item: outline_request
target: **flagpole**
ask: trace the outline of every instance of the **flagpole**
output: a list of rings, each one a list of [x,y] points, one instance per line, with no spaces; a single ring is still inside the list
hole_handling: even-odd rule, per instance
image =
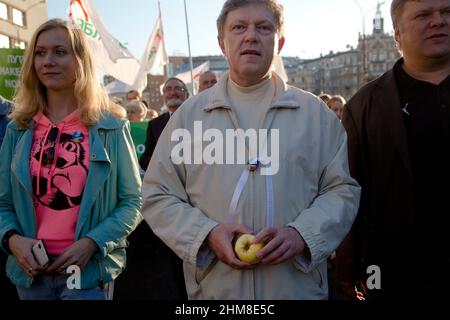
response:
[[[186,0],[184,0],[185,18],[186,24],[186,28],[188,44],[189,57],[190,65],[191,82],[192,88],[192,94],[195,95],[195,89],[193,77],[193,64],[190,46],[189,25],[188,27],[188,18],[186,6]]]
[[[166,79],[170,76],[169,73],[169,65],[170,61],[167,62],[169,63],[166,63],[164,67],[165,71],[165,75]],[[158,2],[159,16],[161,20],[161,27],[162,25],[162,16],[160,2],[159,0]]]

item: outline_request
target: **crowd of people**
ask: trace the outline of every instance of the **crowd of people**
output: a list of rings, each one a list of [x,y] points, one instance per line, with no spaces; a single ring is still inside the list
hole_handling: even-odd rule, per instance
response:
[[[286,84],[272,69],[274,55],[280,53],[285,43],[283,7],[275,0],[225,0],[217,20],[218,43],[229,64],[229,70],[219,77],[212,71],[199,76],[199,93],[191,97],[185,82],[173,76],[161,86],[165,112],[154,111],[135,89],[126,93],[125,102],[108,98],[97,81],[88,42],[82,31],[59,19],[51,19],[36,29],[25,55],[17,91],[12,101],[0,99],[0,175],[4,180],[0,185],[1,295],[7,299],[40,300],[90,299],[94,300],[279,299],[424,299],[448,297],[450,259],[445,229],[449,223],[447,193],[450,129],[450,0],[392,0],[391,8],[394,36],[402,55],[391,70],[359,89],[348,101],[338,93],[316,95]],[[254,234],[253,243],[264,244],[251,263],[236,256],[233,242],[242,234]],[[33,248],[43,243],[49,260],[40,265]],[[81,271],[75,287],[68,284],[74,266]]]

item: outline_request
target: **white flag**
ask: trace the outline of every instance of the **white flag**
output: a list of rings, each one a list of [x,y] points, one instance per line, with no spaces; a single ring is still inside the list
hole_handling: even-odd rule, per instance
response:
[[[193,75],[195,92],[199,92],[198,91],[199,78],[202,73],[204,73],[210,69],[210,61],[207,61],[193,69]],[[181,80],[186,84],[192,83],[191,82],[191,74],[190,69],[189,71],[178,74],[174,76],[178,78]]]
[[[165,65],[169,62],[165,47],[164,40],[164,36],[161,15],[159,15],[155,25],[151,34],[148,40],[147,46],[141,59],[139,71],[136,76],[133,86],[133,88],[140,92],[143,90],[146,85],[147,77],[147,73],[155,74],[159,71],[161,67]]]
[[[112,36],[107,30],[100,17],[94,4],[88,0],[70,0],[70,9],[69,18],[84,31],[89,40],[94,60],[95,65],[106,73],[121,81],[130,85],[133,84],[134,80],[139,69],[139,63],[128,50],[128,49]]]

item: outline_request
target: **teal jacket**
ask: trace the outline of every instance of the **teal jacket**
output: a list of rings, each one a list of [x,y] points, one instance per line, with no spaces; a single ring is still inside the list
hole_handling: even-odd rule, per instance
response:
[[[142,200],[140,191],[141,182],[136,154],[129,130],[128,120],[118,119],[109,114],[105,114],[96,125],[90,127],[90,167],[82,200],[74,239],[89,237],[95,241],[100,250],[91,259],[81,273],[81,288],[92,288],[98,285],[99,281],[108,282],[116,278],[125,267],[127,242],[126,238],[142,220],[140,212]],[[0,240],[8,230],[14,229],[20,232],[24,237],[36,238],[36,218],[33,203],[33,194],[29,167],[30,151],[32,142],[34,122],[30,122],[30,128],[26,130],[19,129],[13,120],[9,125],[0,152],[0,176],[2,180],[0,184]],[[14,284],[23,287],[30,287],[33,279],[20,268],[14,256],[9,255],[6,268],[7,275]]]

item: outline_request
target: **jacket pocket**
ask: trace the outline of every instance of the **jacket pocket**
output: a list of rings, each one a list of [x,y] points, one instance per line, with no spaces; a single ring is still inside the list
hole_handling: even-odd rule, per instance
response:
[[[206,268],[202,269],[201,269],[197,267],[195,269],[195,281],[197,285],[201,285],[199,284],[205,279],[217,262],[217,260],[219,259],[215,258],[213,260]]]
[[[324,288],[324,278],[326,275],[324,270],[323,269],[324,265],[326,268],[326,264],[320,264],[315,268],[309,272],[307,273],[303,272],[300,268],[299,264],[294,260],[292,260],[292,263],[297,271],[303,273],[304,275],[305,276],[310,278],[318,287],[323,288]]]
[[[320,266],[319,266],[311,271],[311,275],[315,283],[317,283],[320,288],[324,287],[323,286],[323,275],[320,269]]]

